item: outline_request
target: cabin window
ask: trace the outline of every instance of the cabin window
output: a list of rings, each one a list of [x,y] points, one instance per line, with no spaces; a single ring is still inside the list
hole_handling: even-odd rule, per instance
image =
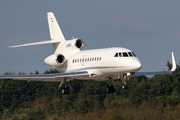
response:
[[[128,54],[125,52],[123,52],[123,57],[128,57]]]
[[[132,57],[133,57],[132,53],[130,52],[128,52],[129,56]]]

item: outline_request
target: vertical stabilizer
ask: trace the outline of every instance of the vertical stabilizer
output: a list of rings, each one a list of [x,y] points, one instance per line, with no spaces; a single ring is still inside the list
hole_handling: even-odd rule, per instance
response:
[[[47,15],[48,23],[49,27],[50,35],[52,41],[59,41],[60,43],[53,43],[54,54],[55,52],[56,54],[57,49],[60,44],[61,42],[65,41],[64,35],[63,35],[61,30],[58,24],[58,22],[57,22],[55,17],[53,13],[52,12],[48,12]]]
[[[49,27],[50,35],[51,39],[54,40],[65,41],[65,39],[59,26],[53,13],[52,12],[48,12],[47,15]]]

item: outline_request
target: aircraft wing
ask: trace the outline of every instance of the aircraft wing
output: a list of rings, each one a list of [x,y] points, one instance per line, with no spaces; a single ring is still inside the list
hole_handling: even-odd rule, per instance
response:
[[[173,72],[171,71],[158,71],[154,72],[137,72],[131,76],[137,77],[136,76],[150,75],[158,75],[167,74],[171,74]]]
[[[67,77],[74,78],[72,77],[82,76],[86,76],[90,75],[87,73],[89,72],[83,71],[79,72],[66,73],[52,74],[45,74],[29,75],[0,75],[0,79],[6,79],[21,80],[36,81],[62,81],[63,78]]]
[[[175,61],[174,54],[172,51],[172,69],[169,71],[164,71],[150,72],[136,72],[133,74],[131,75],[135,77],[136,76],[150,75],[159,75],[166,74],[170,74],[175,71],[177,66]]]

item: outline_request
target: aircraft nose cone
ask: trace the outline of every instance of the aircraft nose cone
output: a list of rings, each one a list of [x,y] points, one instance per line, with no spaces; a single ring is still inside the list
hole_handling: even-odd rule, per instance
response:
[[[137,68],[140,69],[142,68],[142,66],[140,62],[137,64]]]
[[[138,60],[135,62],[135,65],[139,71],[142,67],[141,62]]]
[[[135,71],[137,71],[141,69],[142,68],[141,61],[140,63],[139,59],[134,59],[136,60],[133,60],[131,64],[133,67]]]

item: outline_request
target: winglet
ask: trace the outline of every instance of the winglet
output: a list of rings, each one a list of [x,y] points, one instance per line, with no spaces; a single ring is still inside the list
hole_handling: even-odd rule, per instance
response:
[[[174,57],[174,53],[172,51],[172,67],[171,72],[175,71],[177,66],[176,65],[175,58]]]

